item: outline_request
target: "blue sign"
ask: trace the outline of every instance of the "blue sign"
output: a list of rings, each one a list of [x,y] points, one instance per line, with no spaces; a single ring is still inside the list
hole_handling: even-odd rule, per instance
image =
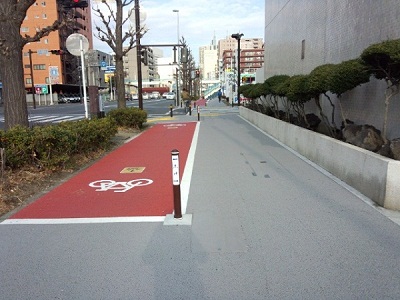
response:
[[[101,67],[106,67],[107,65],[106,61],[101,61],[101,65],[100,63]]]
[[[58,77],[59,76],[58,67],[56,66],[51,66],[50,68],[49,66],[50,76],[54,77]]]

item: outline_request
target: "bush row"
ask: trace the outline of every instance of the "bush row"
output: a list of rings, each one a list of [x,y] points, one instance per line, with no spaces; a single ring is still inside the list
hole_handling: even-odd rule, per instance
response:
[[[115,109],[110,111],[107,116],[111,118],[116,121],[117,125],[121,127],[135,128],[140,129],[142,128],[147,119],[147,112],[138,108],[134,107],[130,107],[132,108],[123,108]]]
[[[96,118],[91,120],[69,121],[60,123],[56,125],[35,126],[30,128],[18,126],[6,131],[0,130],[0,148],[5,148],[5,165],[12,169],[17,169],[24,166],[33,165],[42,168],[53,169],[61,167],[70,162],[73,156],[77,154],[88,154],[103,149],[107,149],[111,144],[111,140],[118,131],[118,127],[142,128],[146,121],[147,113],[136,108],[124,108],[111,111],[105,118]]]
[[[280,109],[283,108],[287,117],[294,113],[300,121],[301,118],[307,125],[306,114],[304,110],[306,101],[314,100],[323,121],[329,127],[337,128],[334,118],[335,114],[335,107],[334,103],[331,99],[329,93],[337,96],[338,103],[340,104],[342,94],[353,89],[358,86],[368,82],[372,76],[387,83],[387,88],[385,92],[385,110],[383,132],[383,137],[386,137],[387,120],[387,112],[389,108],[390,99],[400,91],[400,39],[390,40],[371,45],[365,49],[358,58],[342,62],[338,64],[326,64],[317,67],[308,74],[303,74],[290,76],[283,74],[270,77],[263,83],[259,83],[252,85],[246,85],[240,86],[239,92],[248,98],[255,99],[260,99],[261,106],[260,109],[271,112],[277,117],[280,115]],[[324,99],[329,102],[332,109],[331,113],[325,113],[322,109],[321,101]],[[341,110],[342,122],[346,125],[346,120]],[[257,107],[254,100],[252,106]]]

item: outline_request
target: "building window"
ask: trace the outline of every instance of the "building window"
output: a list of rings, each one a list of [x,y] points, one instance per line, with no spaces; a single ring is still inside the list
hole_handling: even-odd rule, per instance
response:
[[[26,78],[26,82],[25,80],[26,84],[32,84],[32,79],[30,78]]]
[[[29,27],[21,27],[21,32],[29,32]]]
[[[301,51],[301,59],[304,59],[305,57],[305,40],[302,40]]]
[[[45,77],[45,83],[48,84],[50,83],[49,78],[50,77]]]
[[[43,19],[47,19],[47,14],[43,13],[42,16]]]
[[[41,4],[44,8],[46,6],[46,2],[44,1],[42,1]]]
[[[34,64],[33,67],[34,70],[46,70],[46,65],[44,64]]]
[[[25,64],[24,67],[24,68],[29,69],[30,67],[30,65],[29,64]]]
[[[48,39],[44,39],[43,42],[44,40],[44,44],[48,44],[49,43]]]

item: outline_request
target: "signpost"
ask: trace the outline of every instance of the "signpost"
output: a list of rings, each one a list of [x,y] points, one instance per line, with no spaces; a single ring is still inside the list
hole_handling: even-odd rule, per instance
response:
[[[89,42],[87,38],[83,35],[78,33],[74,33],[70,35],[69,35],[66,41],[66,45],[68,50],[72,55],[76,56],[81,57],[81,64],[82,68],[81,69],[82,73],[83,93],[84,98],[85,116],[87,120],[89,118],[86,92],[86,82],[85,67],[84,54],[88,51],[89,47]]]
[[[53,100],[52,85],[53,83],[58,84],[59,82],[59,73],[58,66],[49,66],[49,81],[50,93],[50,97],[51,105],[55,104],[54,103]]]
[[[35,93],[38,94],[47,94],[49,93],[48,88],[48,86],[46,85],[35,85]]]

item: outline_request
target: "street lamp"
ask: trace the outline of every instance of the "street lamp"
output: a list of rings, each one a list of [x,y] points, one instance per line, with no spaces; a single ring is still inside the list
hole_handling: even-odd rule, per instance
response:
[[[237,88],[237,92],[238,106],[240,106],[240,96],[239,91],[241,78],[240,77],[240,41],[241,37],[245,34],[239,33],[235,34],[233,34],[230,36],[238,41],[238,60],[237,58],[238,64],[238,71]]]
[[[179,76],[179,70],[180,64],[179,66],[180,55],[179,46],[178,47],[177,51],[178,57],[178,70],[176,78],[177,82],[176,83],[176,105],[179,106],[180,101],[179,84],[180,79]],[[179,32],[179,10],[175,9],[172,11],[175,13],[177,13],[177,44],[179,45],[180,35]]]

